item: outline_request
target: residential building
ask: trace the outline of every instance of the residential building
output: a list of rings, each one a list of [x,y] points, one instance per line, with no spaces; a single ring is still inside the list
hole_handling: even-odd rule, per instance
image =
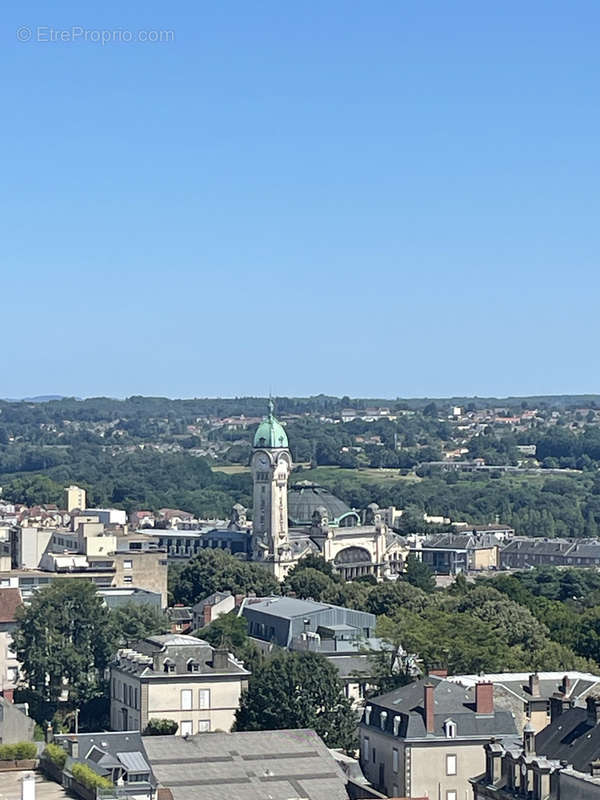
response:
[[[242,690],[246,685],[250,673],[229,653],[214,648],[204,641],[188,635],[169,634],[144,638],[131,647],[119,650],[111,666],[111,727],[115,730],[145,730],[149,720],[166,718],[178,722],[178,735],[191,735],[195,733],[218,730],[230,730]]]
[[[500,563],[502,567],[517,569],[540,566],[600,567],[600,539],[575,539],[514,537],[500,550]]]
[[[13,649],[13,642],[12,635],[17,625],[16,612],[22,605],[21,593],[18,588],[0,588],[0,690],[3,696],[12,703],[14,690],[18,684],[20,664]]]
[[[174,633],[187,634],[192,632],[193,628],[193,619],[192,608],[178,604],[168,609],[166,613],[168,618],[171,632]]]
[[[75,510],[82,510],[86,508],[86,490],[74,485],[65,488],[66,504],[67,511],[70,513]]]
[[[0,697],[0,744],[12,744],[18,742],[33,740],[35,724],[34,720],[28,716],[26,705],[18,705],[14,704],[3,697]]]
[[[110,609],[122,608],[123,606],[134,605],[150,606],[160,611],[162,607],[162,597],[160,593],[137,588],[125,587],[120,587],[101,589],[97,589],[97,595],[102,598],[106,606]]]
[[[255,800],[297,798],[305,800],[348,800],[345,776],[324,744],[313,730],[287,730],[225,733],[191,736],[187,738],[163,736],[142,737],[147,760],[158,784],[161,800],[191,800],[196,797],[205,800]]]
[[[97,774],[113,782],[118,789],[118,797],[125,797],[129,800],[154,800],[155,796],[156,782],[145,755],[141,733],[130,731],[126,733],[110,732],[58,735],[54,737],[54,743],[62,747],[68,755],[62,772],[62,784],[68,789],[73,789],[73,778],[72,769],[75,764],[84,764]]]
[[[192,622],[194,630],[199,630],[208,625],[220,616],[234,610],[236,606],[236,597],[229,591],[224,591],[214,593],[195,604],[192,608],[193,621]],[[242,599],[240,596],[239,600],[240,604]]]
[[[518,734],[511,712],[495,710],[493,684],[480,682],[471,691],[449,681],[430,676],[386,694],[370,699],[365,706],[359,729],[361,766],[365,776],[374,787],[391,797],[426,797],[445,800],[463,800],[469,790],[469,779],[483,772],[485,765],[484,744],[493,736],[513,742]]]
[[[551,700],[560,696],[561,702],[573,705],[580,705],[584,703],[587,696],[600,690],[600,676],[576,671],[561,672],[511,673],[468,675],[456,675],[448,677],[448,680],[471,690],[480,681],[490,682],[494,688],[495,707],[510,711],[513,715],[520,734],[528,723],[538,732],[545,728],[551,720]]]
[[[475,571],[498,568],[499,542],[494,535],[474,533],[442,533],[429,537],[415,545],[414,551],[419,554],[423,563],[427,564],[435,573],[452,575],[467,571]]]
[[[536,736],[532,725],[525,725],[522,743],[512,745],[491,740],[484,748],[486,758],[485,772],[471,780],[474,800],[512,800],[517,797],[529,800],[598,800],[600,796],[600,697],[587,696],[585,708],[576,707],[564,709],[563,703],[553,704],[553,721]]]

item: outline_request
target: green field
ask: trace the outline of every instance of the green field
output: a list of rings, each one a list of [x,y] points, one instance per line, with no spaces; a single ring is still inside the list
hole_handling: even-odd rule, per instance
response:
[[[396,469],[373,468],[355,469],[347,469],[335,466],[323,466],[318,468],[294,471],[290,479],[291,484],[301,481],[309,481],[314,483],[327,485],[339,479],[357,484],[380,484],[391,485],[396,483],[419,482],[423,479],[413,474],[403,475]]]

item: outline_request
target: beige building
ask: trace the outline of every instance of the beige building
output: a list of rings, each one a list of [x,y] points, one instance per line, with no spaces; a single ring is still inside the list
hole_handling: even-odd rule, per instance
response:
[[[65,488],[66,502],[67,510],[69,513],[76,509],[83,510],[86,508],[86,490],[72,484],[71,486]]]
[[[215,730],[230,731],[242,690],[246,686],[250,673],[228,652],[212,648],[207,642],[191,636],[169,634],[162,636],[154,636],[137,642],[134,647],[120,650],[111,667],[111,727],[115,730],[137,730],[144,731],[150,719],[169,719],[178,723],[178,735],[188,735]]]
[[[391,797],[421,798],[426,797],[438,800],[465,800],[473,794],[468,780],[485,770],[485,756],[483,746],[491,737],[512,742],[518,734],[511,712],[494,710],[493,687],[490,683],[480,683],[471,691],[450,682],[432,677],[426,680],[421,680],[370,700],[365,707],[359,728],[360,748],[360,763],[364,774],[377,790]]]

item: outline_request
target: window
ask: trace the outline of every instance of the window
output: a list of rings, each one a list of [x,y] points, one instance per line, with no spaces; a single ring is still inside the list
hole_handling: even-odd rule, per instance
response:
[[[363,740],[362,744],[363,746],[362,751],[363,759],[364,761],[368,761],[369,757],[369,739],[370,738],[366,737]]]
[[[396,773],[398,772],[399,762],[399,754],[397,749],[393,748],[392,754],[393,758],[392,760],[393,766],[393,772]]]
[[[381,730],[385,730],[387,721],[387,712],[385,711],[381,711],[380,714],[380,726]]]
[[[193,733],[193,723],[191,720],[187,720],[181,722],[180,732],[182,736],[191,736]]]
[[[199,689],[199,709],[210,709],[210,689]]]
[[[446,757],[446,775],[453,776],[457,774],[457,756],[454,754],[447,754]]]
[[[181,690],[181,710],[192,710],[192,690]]]
[[[375,763],[376,763],[376,749],[374,746],[372,749],[372,762]]]
[[[448,790],[446,793],[446,800],[457,800],[457,792],[454,790]]]
[[[127,576],[123,576],[123,582],[129,584],[133,582],[133,580],[132,576],[128,575]]]
[[[208,732],[210,731],[210,721],[208,720],[200,720],[199,722],[198,731],[199,733]]]
[[[124,560],[123,564],[123,568],[126,569],[131,569],[133,568],[133,564],[132,560]]]
[[[448,719],[444,722],[444,726],[445,734],[447,738],[455,738],[457,734],[457,727],[454,721]]]

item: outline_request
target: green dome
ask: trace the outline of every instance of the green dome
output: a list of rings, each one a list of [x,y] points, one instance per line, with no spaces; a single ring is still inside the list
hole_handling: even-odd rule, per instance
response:
[[[258,427],[255,434],[253,443],[255,448],[263,447],[268,448],[289,448],[287,435],[283,427],[276,419],[273,414],[273,404],[270,400],[269,407],[269,415]]]

